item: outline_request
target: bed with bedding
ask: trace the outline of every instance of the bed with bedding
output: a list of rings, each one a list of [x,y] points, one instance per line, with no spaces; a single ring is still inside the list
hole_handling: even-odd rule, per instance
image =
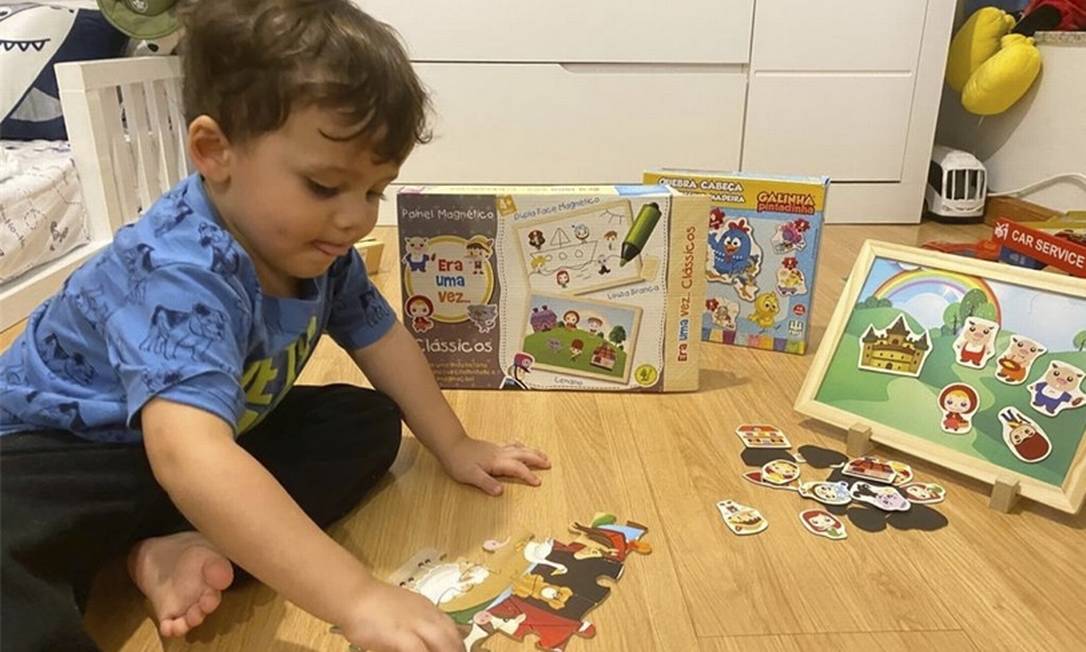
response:
[[[87,225],[87,214],[70,145],[67,141],[50,141],[44,140],[16,141],[0,141],[0,236],[0,283],[6,283],[38,267],[56,260],[90,241]]]

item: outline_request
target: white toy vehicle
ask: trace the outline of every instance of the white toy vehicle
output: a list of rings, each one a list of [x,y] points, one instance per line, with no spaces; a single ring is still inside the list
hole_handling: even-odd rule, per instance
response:
[[[936,144],[933,148],[925,197],[927,209],[934,219],[942,221],[980,221],[969,218],[978,218],[983,215],[987,191],[987,182],[986,171],[982,163],[971,154]]]

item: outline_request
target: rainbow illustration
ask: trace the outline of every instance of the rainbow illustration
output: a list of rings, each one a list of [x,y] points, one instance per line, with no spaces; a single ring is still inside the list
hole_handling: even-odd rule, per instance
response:
[[[1000,303],[992,288],[982,279],[965,274],[919,268],[914,270],[901,272],[888,279],[879,286],[872,295],[879,299],[883,298],[893,301],[895,296],[906,292],[913,294],[928,292],[939,295],[952,302],[960,301],[969,290],[976,289],[982,291],[990,304],[995,308],[996,322],[1002,324],[1002,315]]]

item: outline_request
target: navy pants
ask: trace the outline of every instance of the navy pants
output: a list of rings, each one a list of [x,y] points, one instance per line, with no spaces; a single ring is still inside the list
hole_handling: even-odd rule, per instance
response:
[[[78,651],[99,649],[82,627],[82,613],[94,575],[108,561],[126,553],[138,540],[194,529],[178,511],[153,475],[141,445],[91,442],[64,431],[37,431],[0,436],[0,614],[0,648],[3,652]],[[348,385],[296,386],[266,418],[237,442],[267,468],[306,513],[323,529],[345,515],[380,481],[395,460],[401,441],[401,413],[385,394]],[[275,536],[275,523],[267,523],[267,536]]]

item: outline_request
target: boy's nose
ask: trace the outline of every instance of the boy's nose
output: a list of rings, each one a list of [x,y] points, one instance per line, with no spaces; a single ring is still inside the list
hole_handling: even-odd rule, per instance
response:
[[[337,230],[347,232],[358,232],[367,231],[375,220],[376,208],[371,208],[367,205],[360,208],[356,206],[346,207],[333,215],[333,224]]]

